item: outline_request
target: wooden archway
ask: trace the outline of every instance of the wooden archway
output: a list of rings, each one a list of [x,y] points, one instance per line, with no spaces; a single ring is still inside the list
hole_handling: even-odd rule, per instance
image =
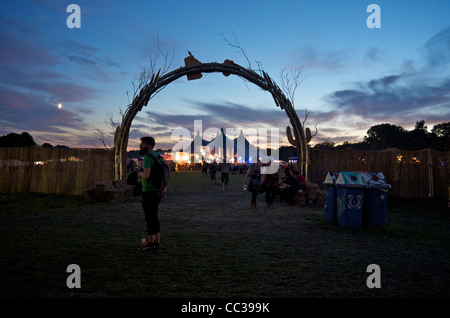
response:
[[[188,65],[179,68],[168,73],[161,75],[159,71],[151,77],[151,79],[139,92],[128,107],[123,117],[121,125],[117,127],[114,138],[115,154],[115,178],[119,180],[126,180],[126,168],[127,148],[130,128],[133,120],[137,114],[143,107],[147,105],[152,95],[158,92],[170,83],[183,76],[187,76],[189,80],[200,78],[202,73],[209,73],[220,72],[227,76],[231,74],[236,75],[256,85],[262,89],[268,91],[272,96],[276,105],[285,111],[290,121],[292,127],[293,133],[291,131],[291,127],[287,126],[287,136],[289,141],[297,150],[297,167],[302,174],[308,179],[307,172],[308,154],[307,149],[307,139],[305,135],[305,131],[291,102],[284,94],[277,84],[262,70],[261,75],[250,69],[245,68],[227,59],[224,63],[200,63],[194,59],[194,64]]]

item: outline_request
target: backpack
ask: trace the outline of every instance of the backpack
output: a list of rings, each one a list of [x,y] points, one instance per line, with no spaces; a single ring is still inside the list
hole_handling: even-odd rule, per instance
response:
[[[167,162],[161,155],[155,156],[151,154],[147,154],[153,159],[154,163],[154,164],[151,170],[150,177],[152,184],[158,189],[162,189],[162,188],[167,186],[169,182],[170,174],[170,170],[169,166]]]

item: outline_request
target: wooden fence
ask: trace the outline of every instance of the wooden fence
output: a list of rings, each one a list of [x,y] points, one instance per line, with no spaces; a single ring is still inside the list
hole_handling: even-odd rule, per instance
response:
[[[80,195],[85,195],[87,188],[94,187],[96,182],[112,179],[114,178],[114,154],[113,150],[97,149],[49,148],[36,147],[16,148],[0,148],[0,193],[8,194],[17,193],[46,193]]]
[[[448,198],[449,194],[450,178],[450,167],[449,162],[450,152],[443,152],[427,149],[416,151],[406,151],[395,149],[389,149],[381,151],[369,151],[353,150],[331,151],[311,149],[310,154],[309,179],[312,183],[322,184],[326,176],[329,171],[354,171],[383,172],[386,179],[392,188],[388,192],[391,197],[418,198],[435,197],[440,198]]]
[[[52,148],[30,147],[28,148],[0,148],[0,193],[28,193],[32,192],[43,193],[85,195],[87,188],[93,188],[96,182],[114,179],[114,154],[113,150],[95,149]],[[392,187],[389,191],[389,195],[393,197],[418,198],[434,197],[441,198],[447,198],[450,184],[450,152],[441,152],[429,149],[417,151],[406,151],[395,149],[390,149],[382,151],[365,151],[355,150],[329,151],[310,149],[309,181],[321,185],[329,171],[358,171],[383,172],[387,181]]]

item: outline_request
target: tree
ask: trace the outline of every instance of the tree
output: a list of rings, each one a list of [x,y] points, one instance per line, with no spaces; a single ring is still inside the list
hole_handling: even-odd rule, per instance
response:
[[[334,150],[335,146],[335,142],[325,141],[317,144],[313,147],[314,149],[323,150]]]
[[[421,121],[416,121],[415,128],[414,130],[408,132],[408,135],[406,139],[405,149],[412,150],[417,150],[427,148],[431,148],[434,143],[434,134],[430,134],[427,130],[427,127],[424,120],[419,120]]]
[[[32,136],[27,132],[22,132],[20,135],[15,133],[11,133],[7,135],[0,137],[0,147],[29,147],[37,145],[34,141]]]
[[[407,135],[407,131],[403,128],[399,126],[388,124],[390,123],[384,123],[377,125],[373,126],[368,130],[363,142],[369,149],[374,150],[380,150],[395,147],[393,148],[405,149],[406,139]]]
[[[350,148],[361,150],[380,150],[388,148],[397,148],[405,150],[419,150],[429,148],[441,151],[450,151],[450,122],[435,125],[430,133],[424,120],[417,121],[414,129],[410,131],[405,130],[404,128],[386,123],[372,126],[368,130],[363,142],[353,144],[345,141],[341,146],[327,140],[315,146],[314,149],[325,150],[340,150]]]
[[[450,137],[450,122],[446,122],[444,123],[438,124],[433,127],[431,131],[434,134],[438,137]]]
[[[416,121],[415,128],[414,130],[423,131],[423,132],[427,132],[427,126],[425,125],[425,121],[423,120],[419,120],[421,121]]]
[[[435,144],[434,148],[443,151],[449,151],[450,149],[450,122],[446,122],[439,124],[435,125],[431,131],[432,133],[435,137]]]

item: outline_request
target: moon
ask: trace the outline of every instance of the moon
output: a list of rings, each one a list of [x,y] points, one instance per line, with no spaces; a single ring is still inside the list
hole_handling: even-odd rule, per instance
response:
[[[62,104],[60,102],[58,105],[58,109],[61,109],[62,108]]]

